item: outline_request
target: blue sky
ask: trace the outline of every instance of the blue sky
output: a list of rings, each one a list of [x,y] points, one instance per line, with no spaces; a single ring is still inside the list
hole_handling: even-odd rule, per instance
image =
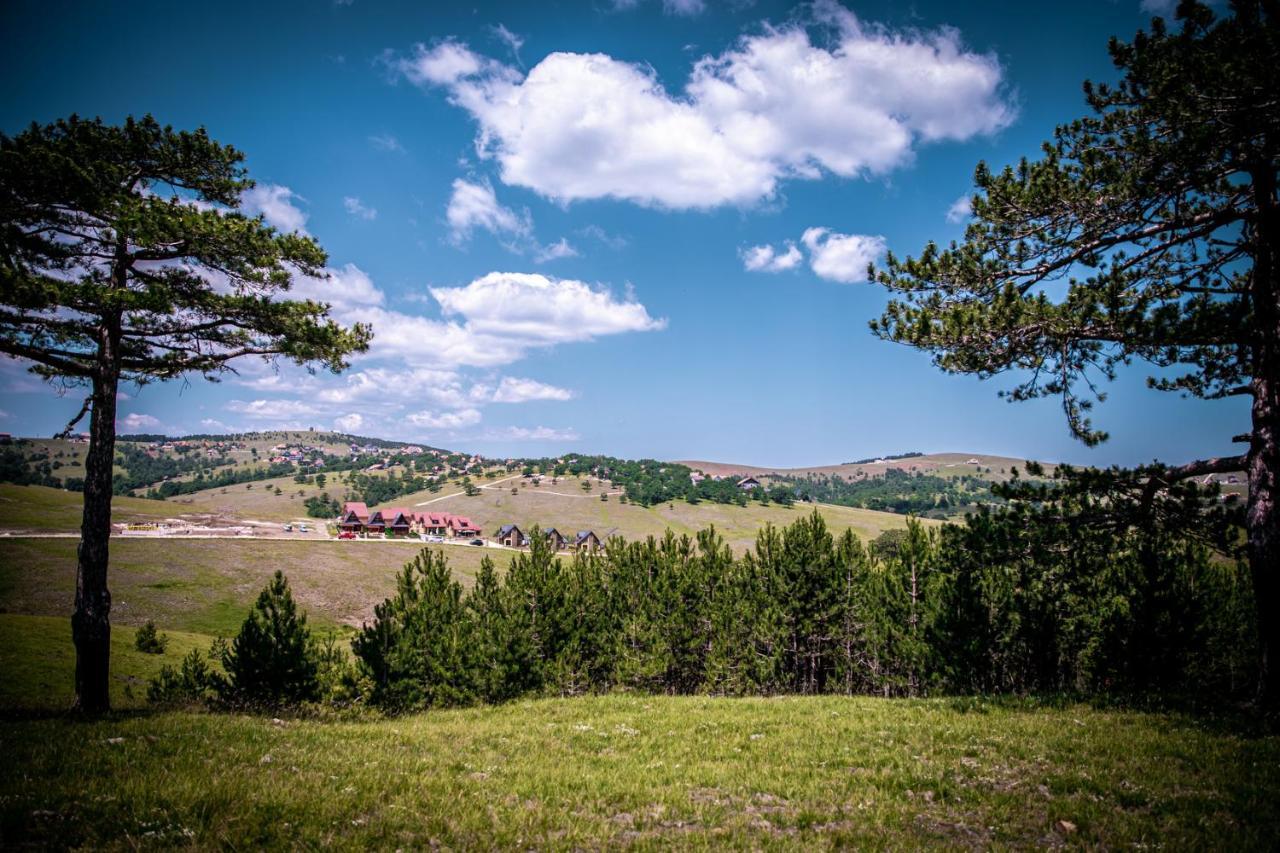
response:
[[[1123,374],[1094,418],[1113,438],[1092,451],[1071,440],[1056,400],[1008,405],[995,395],[1013,380],[944,376],[919,352],[877,340],[866,329],[887,299],[861,272],[885,247],[904,255],[963,234],[963,200],[979,159],[998,166],[1035,153],[1054,126],[1083,113],[1081,81],[1114,79],[1105,46],[1112,33],[1127,38],[1148,22],[1152,0],[1086,0],[1073,4],[826,2],[811,4],[669,0],[453,4],[315,0],[287,3],[69,5],[50,15],[47,4],[14,0],[0,9],[9,47],[1,57],[0,128],[9,133],[74,112],[113,120],[148,112],[180,129],[205,125],[214,138],[242,149],[258,187],[243,203],[279,227],[313,234],[330,254],[331,279],[299,283],[298,291],[330,301],[339,319],[372,322],[375,347],[339,378],[245,362],[240,377],[128,389],[119,413],[122,431],[194,432],[317,426],[499,454],[541,455],[576,450],[631,457],[700,458],[776,466],[827,463],[906,450],[986,452],[1097,464],[1175,461],[1232,451],[1229,437],[1247,427],[1247,410],[1240,400],[1208,403],[1147,391],[1140,367]],[[77,409],[78,397],[60,397],[5,360],[0,363],[0,430],[26,435],[51,434]]]

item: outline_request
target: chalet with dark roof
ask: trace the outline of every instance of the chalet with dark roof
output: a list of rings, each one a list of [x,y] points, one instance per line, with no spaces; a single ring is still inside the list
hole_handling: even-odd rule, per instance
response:
[[[595,553],[602,550],[603,546],[598,536],[592,530],[586,530],[582,531],[578,531],[574,540],[573,546],[576,551],[584,551],[588,553]]]
[[[495,536],[495,541],[507,547],[522,547],[528,544],[528,540],[516,525],[512,524],[507,524],[500,527]]]

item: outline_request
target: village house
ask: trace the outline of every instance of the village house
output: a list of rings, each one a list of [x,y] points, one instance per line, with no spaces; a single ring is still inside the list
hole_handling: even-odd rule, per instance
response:
[[[495,539],[498,543],[507,547],[522,547],[528,544],[528,540],[516,525],[512,524],[505,524],[497,532]]]
[[[386,535],[395,536],[408,536],[413,525],[412,513],[406,508],[389,508],[373,512],[368,525],[371,532],[378,526]]]
[[[364,502],[346,502],[338,519],[338,526],[341,531],[346,532],[359,533],[363,532],[369,519],[369,510]]]
[[[744,491],[749,491],[760,487],[760,483],[755,477],[748,476],[739,480],[737,484],[737,488]]]
[[[563,535],[558,532],[554,527],[544,532],[546,541],[553,551],[559,551],[564,550],[567,546],[567,541]]]
[[[593,531],[589,530],[577,532],[573,546],[576,551],[584,551],[592,554],[602,550],[603,546],[600,540]]]
[[[450,516],[449,521],[449,527],[452,535],[458,538],[479,536],[480,530],[468,517]]]

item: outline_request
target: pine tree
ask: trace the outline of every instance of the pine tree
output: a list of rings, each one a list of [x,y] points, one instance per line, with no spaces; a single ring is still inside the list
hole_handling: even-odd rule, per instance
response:
[[[995,171],[980,163],[975,174],[974,218],[962,242],[942,251],[930,243],[917,258],[889,258],[875,277],[898,296],[871,328],[881,336],[930,351],[942,370],[988,376],[1019,370],[1024,378],[1007,393],[1012,401],[1059,396],[1071,432],[1090,446],[1108,437],[1089,418],[1101,381],[1114,379],[1120,366],[1138,360],[1153,365],[1150,387],[1208,399],[1244,396],[1251,401],[1251,429],[1231,439],[1249,445],[1245,454],[1147,470],[1148,495],[1191,477],[1243,469],[1248,475],[1247,546],[1256,598],[1264,697],[1280,703],[1280,387],[1280,172],[1280,7],[1272,0],[1232,0],[1232,16],[1218,19],[1208,5],[1182,0],[1174,30],[1158,17],[1129,43],[1113,40],[1109,49],[1122,78],[1117,86],[1085,84],[1085,97],[1094,114],[1059,127],[1039,160]]]
[[[314,700],[318,694],[316,650],[304,614],[299,614],[286,578],[279,569],[262,592],[220,661],[227,675],[227,698],[236,703],[273,706]]]

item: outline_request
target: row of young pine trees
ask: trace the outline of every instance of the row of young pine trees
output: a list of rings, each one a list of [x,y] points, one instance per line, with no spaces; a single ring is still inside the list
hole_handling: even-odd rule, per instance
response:
[[[1016,692],[1169,696],[1213,702],[1246,696],[1257,682],[1253,614],[1247,571],[1176,530],[1101,529],[1047,521],[1024,512],[1004,511],[974,515],[964,524],[930,529],[911,519],[905,533],[867,548],[850,531],[835,537],[817,513],[760,533],[754,549],[736,557],[714,531],[628,543],[616,538],[603,556],[559,557],[531,535],[533,546],[500,575],[487,557],[469,590],[453,578],[441,553],[425,549],[401,571],[395,591],[352,641],[353,656],[313,641],[280,575],[263,594],[238,637],[217,647],[223,674],[191,656],[180,670],[166,670],[150,691],[157,702],[213,696],[240,705],[275,705],[314,700],[371,705],[392,711],[606,691],[712,695],[854,693],[896,696]]]

